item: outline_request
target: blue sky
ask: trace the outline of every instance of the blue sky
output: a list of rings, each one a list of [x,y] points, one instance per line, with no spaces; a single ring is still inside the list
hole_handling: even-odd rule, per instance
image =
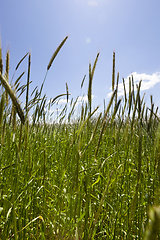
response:
[[[142,94],[146,91],[145,101],[150,108],[150,95],[152,94],[155,105],[160,107],[160,100],[159,96],[160,88],[160,16],[159,12],[160,8],[160,0],[57,0],[6,0],[1,2],[0,15],[0,28],[3,51],[3,58],[5,62],[5,55],[8,47],[10,51],[10,78],[12,77],[15,68],[20,59],[29,51],[31,52],[31,79],[33,82],[31,86],[31,91],[37,85],[40,87],[45,75],[47,66],[52,55],[60,43],[67,35],[69,36],[65,44],[57,56],[51,68],[48,73],[43,92],[47,94],[48,98],[53,98],[59,94],[67,92],[65,83],[67,82],[71,95],[75,100],[77,96],[86,96],[88,85],[88,75],[89,63],[93,64],[98,51],[100,54],[93,81],[93,103],[94,107],[100,104],[103,108],[103,98],[108,102],[111,91],[112,65],[112,56],[114,50],[116,55],[116,74],[120,72],[119,96],[123,95],[122,84],[122,78],[126,78],[126,87],[128,77],[132,73],[135,78],[136,83],[141,79],[143,80],[142,87]],[[27,60],[26,58],[16,73],[15,80],[24,70],[26,73],[22,79],[22,84],[26,83],[27,75]],[[87,74],[83,89],[80,88],[83,76]],[[61,103],[66,101],[62,99]]]

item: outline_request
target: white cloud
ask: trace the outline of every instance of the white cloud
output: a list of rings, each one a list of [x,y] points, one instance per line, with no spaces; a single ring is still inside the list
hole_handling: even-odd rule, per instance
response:
[[[60,99],[60,98],[56,100],[55,103],[59,104],[63,104],[67,103],[67,99],[65,98]],[[53,100],[54,99],[51,99],[47,101],[47,104],[51,103]],[[68,103],[69,102],[72,100],[68,99]]]
[[[58,104],[66,104],[67,103],[67,99],[65,98],[61,99],[58,101]],[[68,99],[68,103],[69,102],[72,100]]]
[[[77,102],[76,106],[77,104],[81,104],[82,102],[86,102],[84,103],[88,102],[88,96],[86,95],[84,96],[79,96]],[[94,95],[92,95],[92,100],[94,97]]]
[[[78,101],[76,102],[80,102],[79,103],[83,101],[86,102],[88,101],[88,96],[86,95],[84,96],[80,96],[78,97]]]
[[[76,101],[76,106],[82,103],[83,101],[84,103],[88,102],[88,96],[86,95],[82,95],[84,96],[79,96],[77,102]],[[62,105],[67,103],[67,99],[65,98],[61,99],[59,99],[57,103],[58,105]],[[69,104],[71,101],[69,98],[68,100]],[[96,96],[92,95],[92,99]],[[74,103],[73,101],[72,105]]]
[[[93,1],[89,1],[88,4],[90,6],[97,6],[99,4],[97,2]]]
[[[58,109],[49,109],[48,111],[48,108],[45,108],[45,111],[50,114],[52,114],[56,112],[60,112],[62,110],[57,108]]]
[[[132,74],[128,76],[125,80],[125,86],[127,95],[129,92],[129,76],[130,78],[133,74],[134,85],[134,89],[135,91],[137,90],[136,85],[137,84],[138,84],[140,80],[142,80],[141,87],[141,91],[143,90],[147,90],[153,87],[156,83],[160,82],[160,72],[152,73],[154,74],[150,75],[145,73],[140,74],[136,72],[133,72]],[[123,96],[124,94],[124,89],[123,82],[121,83],[119,83],[118,88],[118,96]],[[111,97],[112,93],[112,90],[107,96],[107,97]],[[110,89],[112,89],[111,87]]]

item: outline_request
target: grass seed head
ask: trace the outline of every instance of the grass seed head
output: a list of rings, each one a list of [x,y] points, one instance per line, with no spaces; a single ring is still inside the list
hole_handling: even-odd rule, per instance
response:
[[[67,35],[58,47],[52,56],[47,67],[47,72],[49,70],[55,58],[62,47],[66,41],[68,37]]]
[[[12,101],[16,108],[16,110],[20,118],[22,123],[24,124],[25,120],[24,113],[18,100],[17,97],[16,97],[14,92],[11,88],[11,87],[7,81],[5,77],[3,77],[0,73],[0,80],[2,84],[6,91],[9,95],[12,100]]]

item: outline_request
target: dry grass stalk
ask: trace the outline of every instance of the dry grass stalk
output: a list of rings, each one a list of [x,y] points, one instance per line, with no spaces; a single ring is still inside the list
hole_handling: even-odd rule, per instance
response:
[[[0,106],[0,130],[2,125],[3,119],[3,115],[5,103],[5,97],[4,92],[1,97]]]
[[[113,100],[117,92],[117,88],[113,93],[111,97],[110,101],[105,112],[104,116],[103,121],[105,121],[106,117],[108,114],[111,106],[113,102]]]
[[[81,89],[83,87],[84,81],[86,77],[86,74],[83,79],[81,85]]]
[[[100,53],[98,53],[95,60],[92,70],[91,74],[92,80],[94,75],[94,74],[97,63],[98,59]]]
[[[57,99],[63,96],[66,96],[68,94],[59,94],[61,95],[57,95],[53,100],[52,98],[51,104],[54,104]],[[70,95],[69,93],[68,95]]]
[[[131,78],[129,76],[129,106],[128,117],[130,114],[131,106],[132,102],[132,98],[131,85]]]
[[[6,70],[5,74],[6,76],[6,81],[9,82],[9,64],[10,58],[9,49],[6,54]],[[6,99],[6,105],[8,105],[9,101],[8,94],[6,90],[5,89]]]
[[[89,110],[91,114],[91,101],[92,87],[92,77],[91,64],[89,64],[89,81],[88,92],[88,96]]]
[[[127,96],[126,91],[124,78],[123,77],[123,82],[124,90],[125,102],[126,104],[127,100]]]
[[[13,130],[15,133],[16,129],[16,110],[14,104],[12,104],[12,124]]]
[[[1,37],[0,39],[0,74],[4,73],[3,72],[3,66],[2,53],[1,41]]]
[[[27,119],[25,127],[25,148],[26,150],[28,145],[28,141],[29,127],[29,120]]]
[[[73,104],[72,108],[70,114],[69,112],[68,121],[70,122],[71,117],[74,111],[74,109],[78,100],[79,96],[78,96]]]
[[[112,76],[112,91],[114,91],[115,79],[115,52],[113,52],[113,63]]]
[[[29,51],[19,62],[17,65],[15,70],[17,70],[19,66],[21,63],[29,53]]]
[[[152,119],[154,107],[154,105],[155,104],[151,103],[151,109],[149,119],[148,126],[147,130],[150,131],[151,129],[152,123]]]
[[[81,109],[81,123],[83,121],[84,113],[84,106],[82,104]]]
[[[131,130],[133,130],[133,126],[135,118],[135,114],[137,109],[137,105],[140,92],[140,90],[142,79],[139,83],[139,85],[137,89],[137,93],[136,98],[134,105],[134,108],[132,117],[131,126]]]
[[[138,100],[138,117],[140,120],[141,107],[141,102],[140,95],[139,93]]]
[[[30,73],[31,59],[31,55],[29,52],[28,65],[28,70],[27,83],[26,97],[26,117],[28,114],[28,103],[29,89],[29,85]]]
[[[59,113],[59,117],[63,115],[63,116],[66,115],[67,109],[67,105],[66,103],[60,114]]]
[[[133,74],[132,77],[132,85],[133,97],[133,101],[135,104],[135,100],[134,89],[134,85]]]
[[[129,118],[130,114],[132,105],[132,97],[134,93],[133,94],[133,90],[130,95],[129,101],[129,105],[128,116]]]
[[[124,79],[123,77],[123,82],[124,90],[125,104],[124,106],[122,115],[124,115],[126,109],[127,103],[127,97],[125,83]]]
[[[89,82],[88,91],[88,95],[89,109],[90,115],[91,113],[92,99],[92,83],[94,74],[98,59],[100,53],[97,54],[92,70],[91,68],[91,64],[89,64]]]
[[[118,93],[118,89],[119,77],[119,73],[118,71],[117,78],[116,87],[117,91],[115,97],[115,107],[117,103]]]
[[[9,49],[6,54],[6,76],[9,80],[9,64],[10,58]]]
[[[143,117],[145,108],[145,104],[144,102],[142,109],[141,115],[141,119],[145,118]]]
[[[113,120],[114,120],[119,107],[122,99],[123,98],[119,99],[117,103],[114,108],[114,112],[113,113],[111,122],[113,122]]]
[[[16,72],[19,67],[19,66],[21,63],[29,53],[29,51],[19,62],[16,67],[13,75],[11,81],[11,83],[13,79]]]
[[[67,96],[67,102],[68,104],[69,95],[68,88],[68,84],[66,82],[66,86]]]
[[[93,111],[82,124],[79,129],[77,134],[77,138],[78,138],[82,130],[85,125],[94,114],[98,109],[99,107],[98,105]]]
[[[17,79],[14,84],[15,91],[17,92],[18,90],[18,88],[20,84],[20,82],[19,82],[23,75],[24,75],[25,71],[17,78]],[[20,89],[19,88],[19,90],[20,90]]]
[[[5,77],[0,74],[0,80],[3,86],[9,95],[12,100],[12,101],[16,108],[16,110],[20,118],[22,123],[24,124],[25,123],[25,119],[24,114],[19,102],[18,101],[18,100],[15,95],[12,89],[11,88],[11,87],[5,78]]]

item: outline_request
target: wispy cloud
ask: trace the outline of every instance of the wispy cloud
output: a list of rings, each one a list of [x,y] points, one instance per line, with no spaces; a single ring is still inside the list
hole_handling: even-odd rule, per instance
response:
[[[87,102],[88,100],[88,96],[86,95],[84,96],[80,96],[78,97],[78,101],[80,104],[83,100],[83,102]],[[93,96],[93,95],[92,94],[92,96]]]
[[[152,73],[154,74],[150,75],[145,73],[140,74],[136,72],[133,72],[132,74],[128,76],[125,80],[125,86],[127,95],[129,92],[129,77],[133,76],[134,82],[134,86],[135,86],[134,88],[136,91],[137,87],[136,89],[136,84],[138,84],[140,80],[142,80],[141,87],[141,91],[150,89],[151,88],[157,83],[160,82],[160,72]],[[123,83],[119,83],[118,88],[118,96],[120,96],[124,95],[124,88]],[[107,97],[111,97],[112,93],[112,90],[107,96]]]
[[[90,6],[97,6],[99,4],[97,2],[93,1],[89,1],[88,4]]]
[[[76,106],[82,103],[86,103],[88,100],[88,96],[86,95],[82,95],[84,96],[79,96],[76,103]],[[67,99],[65,98],[61,98],[63,99],[59,99],[57,102],[57,104],[59,107],[63,107],[61,106],[67,103]],[[72,102],[70,101],[72,100],[68,99],[68,103]],[[92,99],[96,96],[92,95]]]

